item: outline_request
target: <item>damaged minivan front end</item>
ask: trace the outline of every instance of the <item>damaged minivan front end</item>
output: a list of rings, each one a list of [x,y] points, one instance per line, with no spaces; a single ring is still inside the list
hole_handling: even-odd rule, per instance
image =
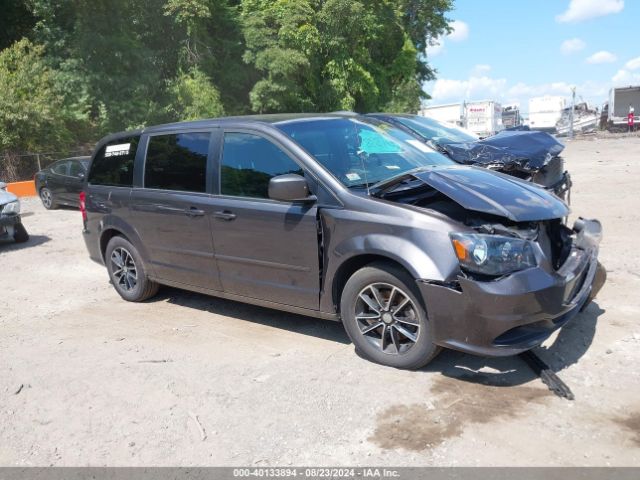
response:
[[[598,247],[603,232],[597,220],[578,219],[570,229],[562,220],[570,214],[566,204],[540,187],[478,168],[452,166],[411,171],[374,186],[372,195],[383,200],[396,202],[430,215],[441,215],[453,221],[449,234],[450,250],[440,254],[454,255],[457,260],[439,279],[421,278],[416,282],[427,306],[435,344],[474,354],[500,356],[517,354],[538,345],[577,314],[594,295],[593,286],[598,264]]]

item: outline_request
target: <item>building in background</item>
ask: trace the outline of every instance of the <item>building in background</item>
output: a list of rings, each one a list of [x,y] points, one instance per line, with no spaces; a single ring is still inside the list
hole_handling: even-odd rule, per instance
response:
[[[502,116],[502,123],[504,128],[507,129],[517,127],[522,125],[523,120],[520,114],[519,104],[514,104],[503,107]]]
[[[633,112],[634,124],[640,123],[640,86],[629,86],[627,87],[611,88],[609,95],[609,99],[607,107],[607,128],[610,130],[622,130],[626,131],[629,127],[629,115]]]
[[[504,129],[502,121],[502,107],[500,103],[492,100],[469,102],[465,104],[464,113],[464,127],[468,130],[481,137],[486,137],[495,134]]]
[[[529,120],[528,124],[531,129],[551,132],[555,132],[557,123],[560,119],[563,111],[566,107],[566,101],[564,97],[560,96],[548,96],[529,98]]]
[[[463,103],[456,103],[452,104],[448,104],[432,106],[428,106],[420,110],[419,114],[423,116],[432,118],[441,122],[448,123],[461,127],[464,127],[464,112]]]

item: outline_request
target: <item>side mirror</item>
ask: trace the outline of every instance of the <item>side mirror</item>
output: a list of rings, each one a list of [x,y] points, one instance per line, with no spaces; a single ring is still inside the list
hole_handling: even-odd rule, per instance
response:
[[[268,187],[268,192],[269,198],[276,200],[290,202],[300,201],[304,202],[315,201],[316,197],[309,194],[309,190],[307,182],[302,176],[295,174],[285,174],[271,178]]]
[[[85,178],[85,173],[82,173],[82,172],[78,174],[77,177],[80,180],[84,180]]]
[[[0,180],[0,190],[6,190],[7,186],[8,185],[4,182],[1,182]]]

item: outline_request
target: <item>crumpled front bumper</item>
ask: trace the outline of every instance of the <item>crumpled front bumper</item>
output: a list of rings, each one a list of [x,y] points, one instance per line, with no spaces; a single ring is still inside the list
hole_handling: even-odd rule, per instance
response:
[[[603,232],[599,221],[579,219],[574,226],[576,237],[569,256],[560,269],[548,271],[540,266],[511,274],[494,281],[479,281],[460,277],[458,285],[448,285],[419,279],[418,285],[424,298],[436,343],[443,346],[470,353],[491,356],[504,356],[517,354],[537,346],[576,315],[595,294],[592,290],[598,265],[598,246]]]

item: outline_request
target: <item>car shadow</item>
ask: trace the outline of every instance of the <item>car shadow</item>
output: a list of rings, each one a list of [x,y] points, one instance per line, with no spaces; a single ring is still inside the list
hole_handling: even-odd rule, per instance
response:
[[[173,304],[226,316],[240,320],[310,336],[347,345],[351,343],[341,323],[294,314],[164,286],[160,293],[149,302],[166,301]],[[443,376],[467,382],[492,386],[508,387],[521,385],[537,379],[537,375],[519,356],[499,357],[481,357],[445,349],[437,358],[425,367],[419,370],[426,373],[439,373]],[[557,373],[579,361],[588,350],[594,338],[598,319],[605,311],[594,300],[585,309],[561,329],[551,345],[538,347],[532,350]]]
[[[468,382],[491,386],[506,387],[519,386],[535,379],[539,376],[518,356],[500,357],[480,357],[450,350],[445,350],[432,362],[421,370],[427,372],[439,372],[444,376]],[[593,301],[580,313],[560,330],[551,345],[536,347],[532,351],[537,355],[555,372],[559,372],[578,362],[583,355],[587,352],[594,339],[598,319],[605,311],[598,305],[597,301]]]
[[[173,304],[196,309],[230,317],[236,319],[296,333],[324,339],[330,341],[345,344],[351,343],[341,323],[333,321],[329,321],[248,304],[169,287],[163,287],[157,296],[148,301],[166,301]]]
[[[30,235],[29,241],[22,243],[17,243],[11,238],[0,240],[0,253],[5,252],[21,250],[25,248],[35,247],[36,246],[41,245],[51,240],[50,236],[42,235]]]

